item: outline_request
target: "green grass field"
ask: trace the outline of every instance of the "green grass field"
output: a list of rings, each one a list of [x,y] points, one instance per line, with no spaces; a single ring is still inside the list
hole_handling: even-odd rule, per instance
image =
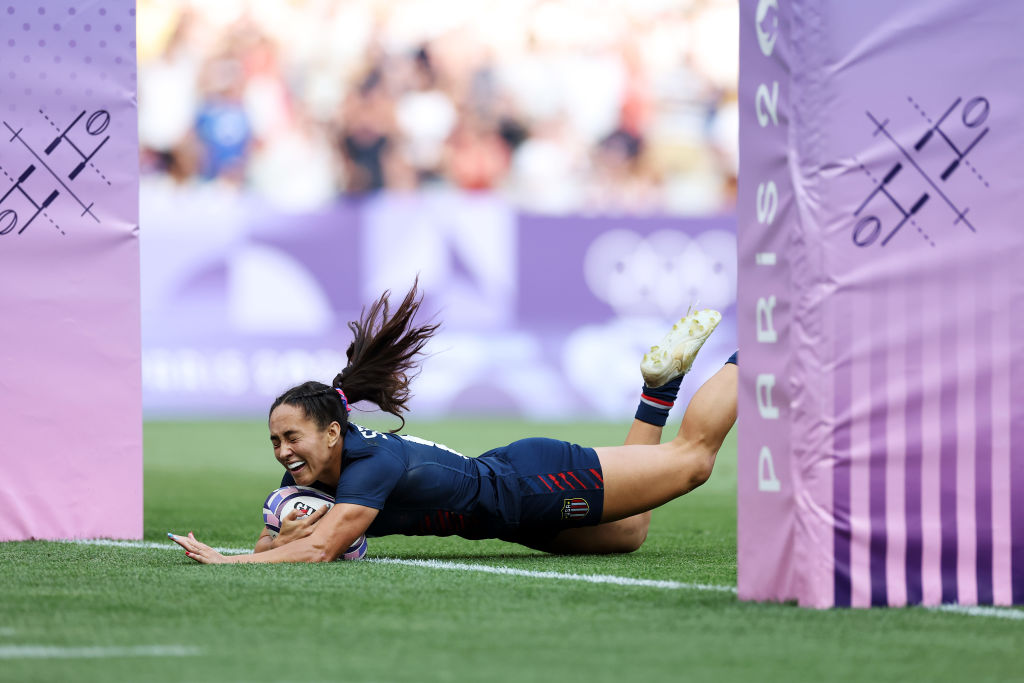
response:
[[[169,549],[30,542],[0,544],[0,681],[589,681],[972,681],[1021,680],[1024,621],[919,609],[810,611],[787,605],[741,603],[727,590],[590,583],[572,580],[376,562],[288,565],[200,566]],[[249,547],[259,533],[261,499],[278,483],[281,470],[272,457],[263,423],[157,423],[145,425],[145,539],[169,547],[166,531],[189,532],[216,547]],[[735,443],[728,441],[709,484],[656,512],[646,545],[633,555],[598,557],[555,557],[497,541],[397,537],[371,540],[368,556],[505,567],[536,572],[614,576],[735,587]],[[546,435],[598,446],[622,442],[623,425],[551,424],[475,420],[408,424],[407,431],[472,454],[523,436]]]

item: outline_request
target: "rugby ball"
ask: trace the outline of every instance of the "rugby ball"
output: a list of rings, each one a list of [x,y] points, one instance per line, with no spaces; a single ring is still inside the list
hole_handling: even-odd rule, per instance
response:
[[[333,497],[315,488],[302,486],[287,486],[272,491],[267,497],[263,506],[263,517],[264,523],[271,536],[276,537],[280,531],[281,523],[293,510],[298,510],[300,517],[312,514],[325,505],[329,510],[334,504]],[[337,559],[342,560],[359,560],[365,555],[368,545],[365,535],[362,535]]]

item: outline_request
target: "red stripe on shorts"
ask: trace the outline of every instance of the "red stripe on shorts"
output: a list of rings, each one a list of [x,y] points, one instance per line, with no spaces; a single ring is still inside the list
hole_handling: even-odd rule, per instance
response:
[[[586,489],[586,485],[578,479],[574,473],[575,472],[569,471],[567,474],[575,480],[579,484],[581,488]]]

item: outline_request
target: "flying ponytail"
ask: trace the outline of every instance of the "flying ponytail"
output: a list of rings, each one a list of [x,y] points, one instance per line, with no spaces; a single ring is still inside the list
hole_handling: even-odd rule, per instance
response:
[[[402,429],[405,423],[403,415],[411,395],[409,385],[415,374],[423,348],[439,327],[439,323],[414,326],[413,321],[421,303],[417,280],[392,314],[390,307],[390,291],[385,291],[381,297],[362,312],[359,321],[348,323],[354,337],[346,352],[348,364],[334,379],[330,387],[318,382],[307,382],[285,392],[272,404],[271,411],[283,403],[303,406],[307,415],[322,429],[335,420],[345,429],[348,421],[348,404],[366,401],[374,403],[382,410],[399,418],[403,422],[395,431]]]

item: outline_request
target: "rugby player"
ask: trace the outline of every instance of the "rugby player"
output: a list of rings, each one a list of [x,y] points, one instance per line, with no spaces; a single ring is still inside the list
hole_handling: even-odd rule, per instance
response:
[[[387,292],[350,325],[355,337],[347,351],[348,365],[327,385],[313,380],[291,388],[275,400],[269,413],[269,434],[275,457],[286,470],[280,484],[316,487],[334,496],[335,505],[301,518],[291,514],[275,538],[265,528],[252,554],[224,556],[192,536],[168,535],[199,563],[315,562],[336,560],[360,535],[456,535],[471,539],[497,538],[553,553],[590,554],[632,552],[646,540],[651,510],[700,486],[711,476],[717,452],[736,419],[738,371],[735,354],[696,393],[686,408],[677,436],[661,444],[662,430],[683,378],[703,344],[720,320],[718,312],[706,310],[684,316],[641,363],[644,385],[638,410],[623,446],[591,448],[548,438],[526,438],[470,459],[445,446],[411,436],[378,432],[349,422],[350,403],[368,401],[401,419],[410,395],[409,385],[423,348],[439,325],[415,325],[413,319],[421,303],[415,283],[392,314]]]

